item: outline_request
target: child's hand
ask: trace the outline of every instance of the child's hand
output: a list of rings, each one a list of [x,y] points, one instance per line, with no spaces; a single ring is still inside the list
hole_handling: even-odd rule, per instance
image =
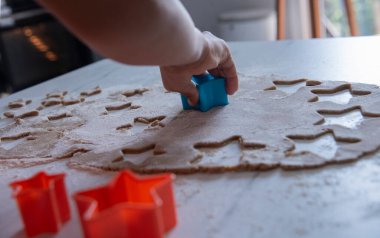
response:
[[[226,78],[226,90],[229,95],[231,95],[237,91],[238,87],[238,78],[234,62],[233,62],[230,51],[225,41],[216,37],[209,32],[204,32],[203,35],[205,39],[205,43],[203,45],[202,55],[197,61],[190,64],[177,66],[170,66],[160,67],[163,84],[166,89],[170,91],[174,91],[183,94],[188,98],[191,105],[195,105],[198,101],[199,98],[197,90],[195,86],[191,81],[191,77],[194,75],[199,75],[204,73],[207,71],[215,76],[220,76]]]

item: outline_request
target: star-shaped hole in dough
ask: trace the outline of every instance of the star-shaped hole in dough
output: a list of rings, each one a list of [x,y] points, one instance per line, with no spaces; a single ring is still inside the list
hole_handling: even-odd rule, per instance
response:
[[[240,136],[234,136],[223,141],[216,143],[197,143],[193,147],[200,151],[200,155],[190,163],[199,165],[212,164],[222,164],[223,166],[230,167],[239,165],[245,153],[245,151],[249,151],[257,149],[265,148],[265,145],[259,144],[245,144]]]
[[[166,125],[161,122],[167,117],[165,116],[158,116],[154,117],[138,117],[134,118],[134,122],[133,125],[132,130],[134,133],[141,132],[148,129],[156,129],[166,127],[164,126]]]
[[[324,120],[322,124],[323,125],[338,125],[349,128],[353,129],[357,128],[357,126],[361,124],[365,117],[364,118],[360,110],[356,109],[354,110],[343,113],[334,115],[335,114],[321,114],[324,116]]]
[[[13,148],[22,142],[28,140],[27,138],[31,135],[31,132],[27,131],[23,132],[21,132],[17,134],[13,135],[5,135],[1,137],[0,138],[0,148],[2,148],[6,150],[9,150]]]
[[[292,150],[288,151],[288,155],[309,152],[319,156],[328,160],[334,158],[337,151],[340,145],[355,143],[361,140],[353,138],[345,139],[338,139],[334,136],[333,132],[326,132],[319,135],[313,136],[303,136],[299,135],[295,136],[287,136],[294,142],[295,146]]]
[[[143,132],[144,130],[148,130],[157,129],[165,127],[165,123],[160,122],[166,118],[165,116],[157,116],[155,117],[138,117],[134,118],[134,121],[132,125],[132,123],[128,123],[120,125],[121,126],[116,127],[116,130],[123,131],[123,132],[128,131],[132,134],[137,134]]]
[[[363,121],[368,119],[371,118],[376,118],[380,117],[380,114],[370,113],[365,113],[360,106],[356,106],[348,108],[341,110],[324,110],[322,109],[317,111],[325,118],[316,124],[317,125],[338,125],[349,128],[354,129],[356,129]]]
[[[371,93],[372,92],[362,91],[353,91],[351,85],[349,84],[344,84],[337,87],[330,89],[317,89],[311,90],[312,93],[317,94],[318,98],[317,97],[317,101],[322,102],[327,101],[332,102],[338,104],[347,104],[350,102],[351,98],[358,96],[367,95]]]
[[[149,144],[149,145],[141,147],[135,147],[131,148],[127,147],[122,149],[123,158],[118,158],[112,161],[113,163],[117,163],[125,161],[126,162],[135,165],[139,165],[143,163],[147,158],[152,157],[156,155],[164,154],[166,152],[155,149],[155,144]]]
[[[309,80],[305,79],[298,79],[296,80],[277,80],[273,81],[274,86],[275,84],[275,89],[285,92],[287,94],[292,94],[299,90],[301,88],[305,86],[314,86],[319,85],[322,83],[318,81]]]
[[[332,94],[319,94],[318,97],[318,101],[322,102],[323,101],[330,101],[339,104],[347,104],[353,96],[352,95],[348,90],[344,90],[344,91],[337,92]]]

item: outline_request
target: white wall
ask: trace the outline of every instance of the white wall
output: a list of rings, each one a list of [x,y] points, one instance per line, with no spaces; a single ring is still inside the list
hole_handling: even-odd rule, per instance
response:
[[[275,0],[181,0],[184,5],[192,16],[196,26],[202,30],[207,30],[213,33],[218,34],[217,19],[220,13],[227,11],[243,9],[252,8],[265,8],[274,9],[275,5]]]
[[[184,5],[187,9],[192,17],[197,27],[201,30],[207,30],[219,36],[218,27],[218,17],[222,12],[234,10],[256,8],[271,9],[275,10],[276,0],[181,0]],[[310,26],[308,1],[292,0],[287,0],[287,21],[286,26],[287,28],[286,33],[287,39],[293,39],[306,38],[310,36]]]

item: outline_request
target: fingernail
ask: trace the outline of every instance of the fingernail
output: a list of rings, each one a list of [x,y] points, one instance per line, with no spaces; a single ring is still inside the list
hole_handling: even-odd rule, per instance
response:
[[[190,106],[194,106],[194,105],[189,98],[188,100],[187,98],[187,101]]]

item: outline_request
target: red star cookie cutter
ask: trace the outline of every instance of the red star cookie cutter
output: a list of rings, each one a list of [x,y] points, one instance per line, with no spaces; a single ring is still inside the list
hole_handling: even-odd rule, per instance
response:
[[[138,176],[129,171],[122,171],[107,185],[76,193],[74,196],[82,225],[85,237],[90,238],[110,237],[117,238],[161,238],[176,225],[176,213],[173,193],[172,182],[174,178],[174,174],[166,174],[147,176]]]
[[[48,175],[44,172],[40,172],[28,179],[16,181],[10,184],[13,189],[13,197],[16,199],[25,229],[26,234],[29,236],[34,236],[43,233],[54,233],[58,232],[64,223],[70,219],[70,210],[64,183],[65,174]]]

